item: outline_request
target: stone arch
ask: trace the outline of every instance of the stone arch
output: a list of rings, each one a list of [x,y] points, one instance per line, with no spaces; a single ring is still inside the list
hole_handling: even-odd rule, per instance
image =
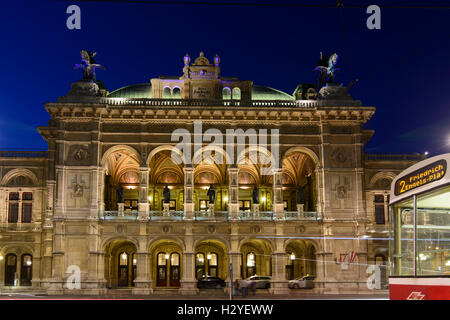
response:
[[[152,150],[146,160],[146,164],[147,166],[149,165],[151,160],[154,156],[160,152],[165,151],[169,151],[173,152],[178,156],[180,157],[183,164],[186,164],[187,162],[184,155],[182,154],[181,150],[180,150],[174,146],[170,145],[163,145],[157,147]]]
[[[371,177],[369,184],[369,188],[373,188],[375,187],[377,182],[384,179],[390,180],[391,182],[395,179],[397,175],[395,173],[391,172],[377,172],[376,174]]]
[[[286,157],[292,153],[296,152],[303,153],[307,155],[313,160],[314,164],[317,168],[321,168],[321,165],[320,160],[316,153],[310,149],[305,147],[299,146],[295,146],[297,147],[292,147],[283,152],[281,156],[281,162],[283,161],[285,157]]]
[[[35,174],[30,170],[29,169],[21,168],[16,168],[18,169],[13,169],[6,173],[2,179],[0,185],[5,186],[15,177],[24,176],[29,179],[30,179],[34,187],[39,185],[39,181]]]
[[[195,240],[194,239],[193,248],[194,248],[200,243],[204,241],[212,240],[220,242],[224,247],[227,250],[225,251],[229,251],[230,250],[230,246],[229,241],[228,241],[222,237],[215,235],[212,235],[208,236],[204,236]]]
[[[166,241],[170,242],[171,241],[177,244],[180,248],[183,253],[186,249],[186,247],[184,241],[180,238],[175,236],[167,235],[162,235],[154,238],[149,241],[148,246],[148,252],[152,252],[158,245],[165,242]]]
[[[101,248],[103,248],[103,250],[114,241],[126,241],[130,242],[136,246],[138,249],[139,245],[139,241],[137,239],[127,236],[113,236],[102,240],[102,241],[100,245]]]
[[[204,152],[208,151],[212,151],[219,152],[225,159],[225,165],[229,165],[233,164],[233,160],[226,150],[225,151],[223,147],[220,147],[216,145],[206,145],[208,146],[204,146],[195,152],[192,159],[193,159],[192,164],[197,165],[201,163],[200,159]]]
[[[142,158],[140,153],[134,148],[130,146],[126,145],[116,145],[107,149],[104,153],[102,157],[101,164],[102,167],[104,167],[109,156],[116,152],[120,151],[125,150],[132,154],[136,155],[140,165],[142,162]]]
[[[206,236],[196,240],[193,247],[195,256],[195,268],[196,270],[195,274],[197,279],[199,279],[206,275],[216,276],[222,279],[225,279],[229,276],[228,271],[228,252],[229,252],[227,244],[220,238],[216,236],[208,237]],[[203,257],[197,260],[197,254],[201,254]],[[212,259],[212,254],[216,254],[216,259]],[[210,253],[211,257],[207,257]]]
[[[8,254],[12,253],[18,255],[16,256],[20,256],[27,253],[31,254],[34,259],[35,253],[35,251],[32,246],[24,244],[25,245],[19,244],[21,245],[16,244],[18,245],[8,245],[0,249],[0,253],[2,256],[6,256]]]

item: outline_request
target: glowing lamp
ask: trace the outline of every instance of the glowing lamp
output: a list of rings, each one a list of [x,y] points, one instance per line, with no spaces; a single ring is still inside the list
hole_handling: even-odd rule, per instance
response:
[[[290,257],[291,260],[295,260],[295,254],[291,254]]]
[[[168,260],[169,258],[169,254],[165,254],[165,259]]]
[[[125,260],[127,259],[127,257],[126,253],[123,253],[122,255],[122,259]]]
[[[0,261],[3,260],[3,256],[1,254],[0,257]]]
[[[210,260],[211,260],[212,256],[211,254],[207,254],[207,259]]]

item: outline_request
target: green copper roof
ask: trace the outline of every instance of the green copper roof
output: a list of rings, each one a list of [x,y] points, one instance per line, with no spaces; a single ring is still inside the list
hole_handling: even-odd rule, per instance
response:
[[[151,83],[140,84],[130,85],[117,89],[109,93],[107,97],[116,98],[152,98]],[[253,85],[252,92],[252,100],[294,100],[293,96],[279,90],[264,86]]]
[[[109,93],[108,97],[113,98],[152,98],[152,96],[151,83],[146,83],[142,84],[138,84],[126,86],[118,89]]]
[[[294,100],[293,96],[279,90],[264,86],[254,85],[253,84],[252,93],[252,100]]]

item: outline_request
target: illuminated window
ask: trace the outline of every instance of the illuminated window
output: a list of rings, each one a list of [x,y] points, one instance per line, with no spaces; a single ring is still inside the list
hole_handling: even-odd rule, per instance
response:
[[[179,87],[175,87],[174,89],[173,87],[173,98],[176,99],[181,99],[181,89]]]
[[[235,100],[240,100],[241,98],[241,91],[240,89],[236,87],[237,88],[233,88],[232,93],[232,99]]]
[[[22,257],[21,271],[20,280],[20,285],[23,286],[31,286],[32,274],[32,256],[29,254],[23,254]]]
[[[222,96],[224,100],[228,100],[231,99],[231,92],[230,88],[227,87],[223,88],[222,95]]]
[[[164,99],[168,99],[172,98],[172,94],[171,89],[170,87],[164,87],[162,97]]]
[[[127,266],[128,264],[128,254],[126,252],[122,252],[119,256],[119,262],[120,260],[119,264],[122,266]]]
[[[180,262],[180,255],[177,253],[172,253],[171,256],[171,266],[179,266]]]

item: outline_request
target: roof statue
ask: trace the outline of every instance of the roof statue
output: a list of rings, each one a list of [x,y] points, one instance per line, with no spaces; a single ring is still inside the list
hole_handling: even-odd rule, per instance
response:
[[[96,64],[95,61],[94,57],[96,54],[96,52],[81,50],[80,55],[81,53],[81,60],[82,60],[81,64],[75,64],[74,69],[79,69],[79,68],[83,69],[83,80],[86,81],[91,81],[95,82],[96,80],[96,76],[95,72],[96,68],[99,68],[105,70],[105,69],[106,68],[99,64]]]
[[[313,71],[319,71],[318,84],[317,90],[319,91],[321,88],[329,83],[334,83],[334,79],[336,71],[337,72],[341,70],[336,67],[338,60],[338,55],[334,52],[329,59],[327,55],[323,55],[320,51],[320,59]]]

